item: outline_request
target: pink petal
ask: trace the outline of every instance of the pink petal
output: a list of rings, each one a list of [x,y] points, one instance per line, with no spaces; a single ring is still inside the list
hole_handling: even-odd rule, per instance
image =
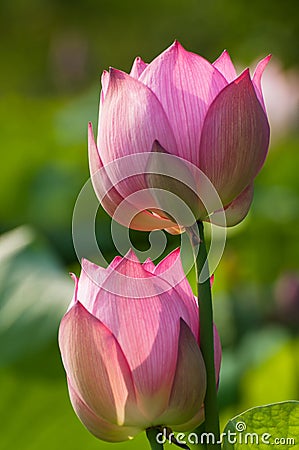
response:
[[[117,339],[127,358],[138,394],[138,404],[149,420],[154,418],[164,410],[167,404],[175,372],[180,316],[189,324],[189,314],[183,301],[178,295],[165,281],[145,270],[140,263],[132,259],[132,255],[128,254],[111,273],[102,287],[95,314],[110,329]],[[122,293],[121,297],[114,292],[116,285]],[[159,292],[158,296],[153,294]]]
[[[123,200],[123,198],[118,192],[109,178],[107,173],[104,167],[98,151],[97,145],[96,145],[93,133],[92,125],[93,124],[89,123],[88,128],[88,145],[89,165],[91,178],[94,190],[97,196],[100,200],[102,205],[109,215],[113,216],[116,208]]]
[[[113,259],[109,265],[109,268],[113,269],[119,265],[119,264],[122,259],[122,257],[118,255],[117,256],[113,258]]]
[[[262,166],[266,156],[269,142],[269,125],[265,114],[256,96],[248,71],[246,70],[233,82],[226,87],[216,98],[210,107],[204,122],[200,146],[200,161],[199,166],[212,182],[225,206],[241,193],[253,180]]]
[[[113,217],[118,206],[123,202],[122,210],[123,214],[118,216],[119,220],[124,226],[128,225],[128,222],[131,217],[133,218],[130,224],[130,228],[145,231],[149,231],[157,229],[162,229],[171,227],[175,224],[171,220],[159,218],[147,211],[140,211],[133,205],[125,200],[119,193],[114,183],[110,179],[106,169],[103,165],[102,161],[100,157],[94,137],[91,123],[89,123],[88,130],[88,138],[89,162],[91,178],[94,190],[102,205],[108,214]],[[121,167],[124,171],[124,166]]]
[[[234,66],[231,60],[229,53],[225,49],[223,52],[213,64],[214,67],[218,69],[218,70],[225,78],[229,83],[233,81],[233,80],[237,78],[237,74]]]
[[[178,355],[176,368],[176,372],[174,380],[167,410],[159,419],[160,423],[172,424],[179,424],[190,421],[195,414],[199,411],[204,400],[206,389],[206,371],[204,361],[199,347],[195,339],[193,334],[187,324],[181,318],[180,325],[180,332],[178,346]]]
[[[176,41],[172,46],[165,51],[149,64],[140,77],[140,80],[154,92],[163,106],[173,130],[177,144],[177,148],[166,145],[159,139],[160,143],[168,152],[187,159],[197,165],[198,161],[198,151],[201,131],[204,119],[209,106],[215,97],[227,84],[225,79],[216,68],[213,67],[210,63],[200,56],[187,51]]]
[[[157,207],[147,188],[144,175],[148,157],[146,153],[150,152],[153,143],[157,138],[165,148],[175,149],[176,144],[174,136],[164,111],[158,100],[151,90],[137,80],[121,71],[111,69],[110,80],[106,97],[101,109],[99,119],[98,147],[100,151],[101,158],[109,177],[122,197],[126,199],[133,194],[139,193],[134,198],[134,206],[139,210]],[[110,170],[106,164],[113,162]],[[133,201],[131,196],[130,203]]]
[[[59,331],[59,344],[65,369],[71,384],[76,392],[94,413],[109,422],[119,425],[131,420],[137,420],[135,391],[131,372],[126,359],[116,339],[108,328],[85,309],[78,301],[69,312],[63,317]]]
[[[73,307],[78,300],[78,286],[79,280],[74,273],[70,273],[70,275],[75,284],[74,293],[71,301],[68,307],[68,311]]]
[[[262,77],[263,73],[269,62],[271,58],[271,55],[268,55],[268,56],[261,60],[258,64],[255,70],[252,81],[258,98],[264,110],[265,110],[265,106],[263,96],[261,82]]]
[[[87,310],[91,314],[93,314],[97,299],[101,286],[111,271],[111,270],[103,268],[91,262],[86,259],[82,259],[81,264],[82,268],[78,284],[77,299]]]
[[[144,269],[151,273],[154,273],[156,267],[154,263],[152,262],[150,258],[149,258],[143,263],[143,267],[146,268]]]
[[[106,70],[104,70],[101,77],[101,83],[102,87],[101,96],[101,102],[103,102],[105,98],[107,91],[109,83],[110,77],[110,75],[108,71]]]
[[[254,189],[253,183],[252,183],[243,190],[239,196],[234,199],[225,209],[226,222],[226,226],[229,227],[234,226],[241,222],[247,215],[251,205],[253,199]],[[223,225],[222,217],[222,213],[215,211],[209,218],[210,222],[216,225]],[[220,220],[217,219],[220,214]]]
[[[148,158],[147,171],[145,176],[148,188],[152,188],[152,195],[155,199],[159,207],[164,214],[175,218],[176,222],[183,227],[188,227],[194,225],[194,220],[206,212],[200,201],[197,186],[200,183],[198,179],[198,169],[186,160],[166,152],[159,142],[155,141],[153,144],[151,153]]]
[[[196,339],[198,339],[199,331],[199,316],[198,307],[193,293],[182,266],[180,255],[180,248],[177,248],[165,257],[155,268],[154,273],[168,282],[172,286],[173,286],[180,297],[183,301],[189,313],[190,320],[189,321],[190,327]]]
[[[140,57],[136,57],[134,61],[130,72],[130,76],[134,78],[138,79],[147,66],[148,64],[143,61]]]
[[[111,69],[110,74],[110,80],[107,92],[100,116],[98,139],[98,147],[101,153],[101,157],[104,164],[127,155],[143,152],[150,152],[153,142],[157,139],[163,147],[167,148],[174,149],[176,145],[174,137],[163,108],[154,94],[145,86],[140,82],[125,73],[115,69]]]
[[[171,221],[167,219],[161,219],[155,216],[154,215],[147,211],[142,211],[137,214],[134,217],[131,222],[130,227],[131,228],[136,230],[145,231],[149,231],[161,229],[166,229],[170,227],[174,226],[174,222]]]
[[[136,427],[129,427],[116,425],[112,423],[108,422],[101,417],[95,414],[79,396],[73,388],[70,382],[68,382],[68,386],[70,398],[73,407],[77,415],[81,421],[85,426],[93,435],[102,440],[110,442],[119,442],[131,439],[142,430]]]

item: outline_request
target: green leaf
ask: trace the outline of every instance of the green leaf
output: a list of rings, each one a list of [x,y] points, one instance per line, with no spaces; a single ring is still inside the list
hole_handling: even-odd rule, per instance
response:
[[[254,449],[262,450],[271,448],[268,446],[280,446],[286,449],[299,449],[299,401],[287,401],[253,408],[235,417],[228,422],[224,430],[223,437],[223,450]]]
[[[56,336],[59,323],[73,295],[73,283],[62,268],[56,258],[42,240],[38,238],[30,227],[21,227],[1,236],[0,241],[0,367],[28,356],[41,348]]]
[[[1,399],[0,404],[1,430],[0,446],[1,450],[141,450],[149,450],[150,447],[143,432],[133,440],[114,444],[98,440],[86,430],[74,412],[69,400],[65,374],[60,359],[57,343],[53,341],[34,355],[5,368],[0,368]]]

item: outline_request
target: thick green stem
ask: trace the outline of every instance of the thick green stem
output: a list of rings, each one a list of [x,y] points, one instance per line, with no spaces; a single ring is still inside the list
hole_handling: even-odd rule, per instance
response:
[[[152,450],[163,450],[163,444],[159,443],[161,439],[157,439],[157,436],[159,433],[162,434],[160,428],[148,428],[146,431],[146,435],[149,442]]]
[[[198,285],[197,284],[200,316],[200,346],[206,367],[207,377],[207,386],[204,404],[205,415],[204,432],[213,434],[214,443],[211,442],[206,444],[206,449],[221,449],[220,439],[219,416],[217,401],[217,392],[215,371],[214,356],[213,318],[213,312],[209,269],[207,259],[207,254],[204,236],[204,228],[202,222],[198,222],[199,236],[200,239],[199,250],[196,260],[197,275]]]

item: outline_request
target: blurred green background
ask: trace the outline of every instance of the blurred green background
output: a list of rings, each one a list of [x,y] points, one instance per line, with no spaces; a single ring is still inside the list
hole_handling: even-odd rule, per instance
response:
[[[0,198],[0,357],[0,448],[4,450],[75,450],[148,448],[142,435],[132,443],[112,445],[100,442],[87,432],[73,413],[69,401],[57,344],[58,324],[72,296],[73,284],[67,275],[70,270],[79,274],[79,265],[73,248],[71,232],[72,211],[81,188],[88,178],[87,149],[87,124],[90,119],[96,125],[101,71],[112,66],[128,71],[135,55],[149,61],[178,38],[186,48],[214,61],[225,47],[238,67],[242,68],[269,53],[274,55],[264,79],[264,88],[272,129],[272,142],[267,162],[256,181],[255,198],[250,214],[242,224],[229,231],[226,250],[216,273],[214,286],[215,318],[223,342],[223,361],[219,397],[222,423],[247,408],[264,403],[299,398],[299,197],[298,106],[299,18],[296,0],[280,2],[254,0],[250,2],[235,0],[228,1],[164,0],[141,1],[75,0],[0,0],[1,35],[0,108],[1,181]],[[116,253],[109,236],[110,218],[101,210],[97,219],[98,238],[108,260]],[[131,233],[137,248],[147,248],[147,234]],[[180,243],[178,239],[169,237],[169,249]]]

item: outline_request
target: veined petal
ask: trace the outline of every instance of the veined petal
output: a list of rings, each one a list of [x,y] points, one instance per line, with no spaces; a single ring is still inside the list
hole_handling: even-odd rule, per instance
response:
[[[98,139],[98,147],[100,150],[102,160],[104,164],[127,155],[145,152],[150,152],[153,143],[156,139],[167,149],[174,149],[176,145],[173,133],[162,106],[153,92],[142,83],[125,73],[115,69],[111,69],[110,74],[110,80],[107,92],[100,116]]]
[[[213,64],[225,78],[229,83],[233,81],[233,80],[237,78],[237,74],[234,66],[231,60],[229,53],[225,49],[220,56],[218,58]]]
[[[106,70],[104,70],[101,77],[101,83],[102,87],[101,94],[101,101],[103,102],[105,98],[107,91],[109,83],[110,75],[108,71]]]
[[[186,306],[175,290],[162,279],[145,270],[141,264],[132,258],[132,254],[122,260],[119,265],[115,267],[103,285],[95,313],[98,318],[109,328],[116,337],[127,358],[133,377],[136,388],[139,407],[150,420],[160,415],[167,405],[175,372],[180,316],[189,324],[190,319]],[[121,296],[115,293],[115,285],[122,292]],[[131,325],[134,319],[134,326]]]
[[[176,372],[174,380],[167,410],[161,417],[157,419],[157,423],[176,424],[187,422],[192,419],[195,414],[199,411],[204,400],[206,389],[206,370],[203,358],[199,347],[192,332],[185,322],[181,318],[180,325],[180,332],[178,344],[178,355],[176,368]]]
[[[131,439],[140,432],[143,430],[136,427],[119,426],[112,423],[108,422],[98,415],[93,412],[87,405],[78,395],[68,380],[68,386],[70,398],[73,407],[77,415],[81,421],[85,426],[93,435],[102,440],[110,442],[119,442]]]
[[[122,197],[126,199],[130,196],[130,203],[134,194],[134,204],[138,211],[157,207],[155,200],[151,195],[147,187],[144,175],[148,158],[147,153],[151,150],[153,142],[157,139],[164,146],[175,150],[176,144],[174,136],[163,108],[157,98],[150,89],[140,82],[127,74],[112,68],[110,74],[110,80],[106,96],[100,112],[99,121],[98,146],[101,158],[109,177]],[[113,166],[108,167],[110,161]]]
[[[134,61],[130,72],[130,76],[134,78],[138,79],[147,66],[148,64],[143,61],[140,57],[136,57]]]
[[[183,301],[189,313],[190,320],[189,325],[196,339],[198,338],[199,332],[199,316],[198,307],[193,292],[184,272],[181,261],[180,254],[180,248],[177,248],[165,257],[155,268],[153,273],[164,279],[172,286],[173,286],[180,297]]]
[[[83,258],[81,262],[81,266],[82,268],[79,280],[78,281],[78,288],[76,296],[76,300],[80,302],[91,315],[93,313],[94,305],[96,301],[101,285],[107,276],[107,271],[103,268]]]
[[[101,159],[99,153],[94,137],[93,132],[92,125],[93,124],[89,123],[88,128],[88,147],[89,165],[91,178],[94,190],[97,196],[101,201],[101,203],[104,208],[111,217],[114,213],[117,207],[124,199],[118,192],[109,178],[107,173],[104,167]]]
[[[152,260],[149,258],[143,263],[143,267],[146,268],[144,269],[151,273],[154,273],[156,267]]]
[[[263,96],[261,82],[262,77],[263,73],[269,62],[271,58],[271,55],[268,55],[268,56],[261,60],[256,67],[252,80],[254,86],[256,91],[257,96],[264,110],[265,110],[265,106]]]
[[[138,423],[140,415],[136,410],[135,390],[131,372],[127,361],[116,339],[108,328],[101,322],[89,313],[78,301],[63,318],[59,330],[59,344],[65,369],[71,384],[76,392],[94,413],[109,422],[119,425],[126,423]]]
[[[229,227],[234,226],[241,222],[247,215],[251,205],[253,199],[254,189],[253,183],[252,183],[243,190],[239,196],[234,199],[225,209],[226,222],[226,226]],[[215,211],[209,218],[210,222],[216,225],[222,225],[222,212]],[[221,216],[218,222],[218,214]]]
[[[261,168],[267,153],[269,141],[269,125],[265,114],[256,95],[247,69],[233,82],[220,92],[210,107],[206,116],[201,137],[200,150],[200,160],[199,167],[209,178],[214,185],[224,205],[228,204],[242,192],[253,180]]]
[[[92,183],[96,194],[100,200],[103,207],[112,218],[118,206],[123,202],[122,210],[126,213],[122,215],[123,225],[128,225],[126,218],[132,218],[130,224],[130,228],[143,231],[148,231],[167,228],[175,225],[171,220],[157,217],[145,210],[143,211],[138,210],[134,205],[125,200],[109,177],[100,157],[99,152],[94,137],[91,123],[89,123],[88,130],[88,138],[89,160],[90,171]],[[120,163],[119,167],[117,164],[112,167],[124,168]],[[120,222],[121,217],[117,216]]]
[[[79,280],[75,274],[74,273],[70,273],[70,275],[75,284],[75,286],[73,296],[71,301],[68,307],[67,311],[69,311],[75,304],[78,300],[78,294],[77,296],[78,290],[78,288]]]
[[[209,106],[218,93],[228,84],[225,79],[215,67],[199,55],[187,51],[176,41],[175,43],[150,63],[140,76],[140,80],[154,92],[163,106],[173,130],[177,144],[177,150],[164,144],[160,139],[157,139],[162,146],[170,153],[180,156],[188,160],[196,165],[198,164],[198,151],[201,131],[204,119]]]

